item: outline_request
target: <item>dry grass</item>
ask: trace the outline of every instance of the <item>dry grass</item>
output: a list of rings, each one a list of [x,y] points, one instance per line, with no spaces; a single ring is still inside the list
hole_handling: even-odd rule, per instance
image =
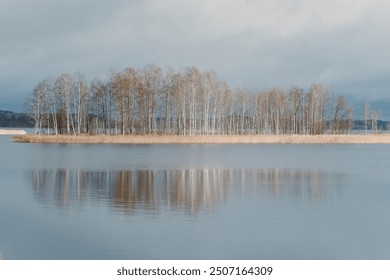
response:
[[[0,129],[0,135],[21,135],[26,134],[26,131],[24,130],[6,130]]]
[[[335,135],[256,135],[234,136],[175,136],[169,135],[165,136],[151,135],[132,135],[124,136],[120,135],[116,136],[98,135],[94,136],[88,135],[81,135],[77,136],[71,135],[33,135],[29,134],[14,137],[15,141],[27,143],[71,143],[75,144],[79,143],[92,144],[390,144],[390,134],[383,134]]]

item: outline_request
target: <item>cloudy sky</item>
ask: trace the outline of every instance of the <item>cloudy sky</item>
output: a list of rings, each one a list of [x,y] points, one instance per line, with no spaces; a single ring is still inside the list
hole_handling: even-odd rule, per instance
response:
[[[99,76],[105,79],[111,69],[121,70],[129,66],[140,68],[148,64],[174,67],[195,66],[202,70],[214,69],[232,88],[243,86],[253,89],[266,89],[276,85],[286,88],[295,85],[306,88],[312,83],[321,82],[332,88],[335,94],[348,95],[357,99],[375,101],[390,101],[390,1],[386,0],[196,0],[65,0],[0,0],[0,109],[23,110],[23,104],[33,88],[39,80],[65,73],[81,72],[89,79]]]

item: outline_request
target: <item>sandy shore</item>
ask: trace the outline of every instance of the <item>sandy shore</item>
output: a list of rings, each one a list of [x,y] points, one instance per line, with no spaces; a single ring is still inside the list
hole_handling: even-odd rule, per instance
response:
[[[0,129],[0,135],[22,135],[26,134],[26,131],[24,130],[8,130]]]
[[[97,136],[83,135],[78,136],[70,135],[35,135],[28,134],[13,137],[15,141],[27,143],[66,143],[107,144],[390,144],[390,134],[382,134],[334,135],[256,135],[234,136],[177,136],[137,135],[119,136],[95,135]]]

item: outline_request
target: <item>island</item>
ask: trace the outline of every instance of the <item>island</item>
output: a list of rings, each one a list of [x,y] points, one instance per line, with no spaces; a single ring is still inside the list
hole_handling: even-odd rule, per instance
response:
[[[47,135],[28,134],[24,135],[15,136],[14,140],[18,142],[29,143],[58,143],[81,144],[390,144],[390,134],[332,134],[310,135],[195,135],[191,136],[179,135],[90,135]]]

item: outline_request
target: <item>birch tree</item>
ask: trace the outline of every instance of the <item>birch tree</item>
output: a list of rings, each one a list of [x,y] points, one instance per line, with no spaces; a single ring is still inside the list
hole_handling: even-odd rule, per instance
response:
[[[58,77],[55,83],[55,95],[59,102],[59,107],[58,107],[60,119],[59,118],[60,124],[60,131],[63,133],[70,134],[71,132],[75,133],[73,120],[72,113],[72,97],[71,93],[72,87],[72,80],[69,74],[63,74]]]
[[[366,134],[368,133],[368,121],[370,116],[370,112],[369,103],[366,101],[364,104],[364,110],[363,115],[364,123]]]
[[[151,134],[211,135],[236,134],[319,134],[328,132],[337,133],[347,133],[353,125],[353,111],[341,96],[333,100],[331,91],[322,84],[312,84],[307,91],[298,87],[291,87],[288,91],[276,86],[268,90],[254,91],[244,88],[232,89],[223,81],[219,79],[215,71],[200,72],[196,67],[189,67],[176,71],[171,68],[163,70],[160,66],[149,65],[140,70],[129,67],[120,72],[113,71],[107,80],[95,79],[89,83],[82,74],[77,73],[72,77],[67,74],[62,74],[54,80],[48,79],[42,81],[34,88],[27,104],[36,126],[38,132],[46,125],[48,132],[53,128],[55,133],[74,134],[90,133]],[[375,130],[378,115],[371,111],[366,103],[364,113],[364,119],[366,134],[371,116],[371,126]]]
[[[27,107],[29,114],[33,119],[35,123],[35,129],[36,133],[41,133],[43,120],[44,106],[45,99],[47,98],[45,91],[45,87],[43,82],[39,82],[37,86],[34,88],[31,96],[27,103]]]
[[[378,127],[377,125],[378,117],[378,112],[376,111],[371,111],[371,128],[377,135],[378,131]]]
[[[73,93],[75,106],[76,130],[78,135],[86,131],[86,126],[88,115],[88,103],[89,89],[86,81],[84,75],[77,72],[73,81]]]
[[[90,109],[92,114],[91,118],[93,119],[92,126],[93,124],[93,132],[98,135],[100,131],[105,131],[107,134],[107,118],[108,104],[107,100],[108,94],[106,90],[106,86],[104,82],[99,78],[95,78],[90,85]]]

